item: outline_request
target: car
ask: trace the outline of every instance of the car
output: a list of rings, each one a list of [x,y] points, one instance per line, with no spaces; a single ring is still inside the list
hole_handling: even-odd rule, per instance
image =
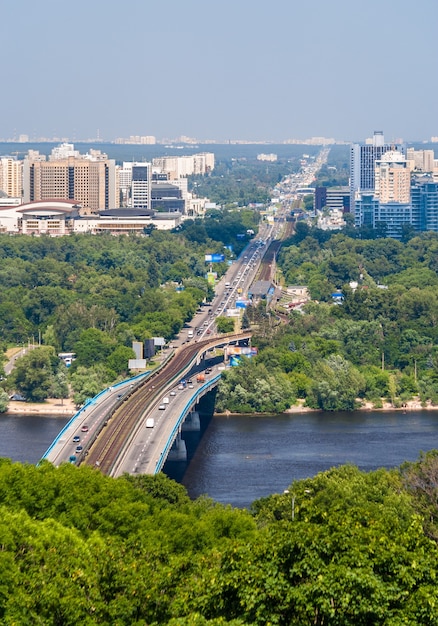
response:
[[[79,445],[77,446],[76,447],[75,452],[77,453],[81,453],[83,449],[83,446]]]
[[[75,435],[73,438],[73,443],[79,443],[80,441],[80,437],[79,435]]]
[[[160,404],[158,408],[160,410],[164,410],[166,409],[166,405],[164,404]]]
[[[69,462],[71,463],[75,463],[77,459],[78,458],[74,455],[71,455],[69,458]]]
[[[212,372],[211,368],[206,368],[205,372],[206,374],[210,374]]]
[[[16,393],[9,397],[10,400],[15,401],[25,402],[26,400],[26,399],[22,394]]]
[[[179,385],[178,386],[178,390],[183,390],[186,388],[181,384]]]
[[[170,391],[169,395],[172,396],[176,396],[176,392],[177,391],[173,390],[171,391]]]
[[[88,432],[89,430],[89,429],[88,425],[84,424],[81,428],[81,431],[84,432]]]
[[[211,334],[211,330],[209,329],[208,329],[206,334],[208,335]]]
[[[192,384],[190,384],[188,385],[189,389],[193,389],[194,387],[194,385]]]

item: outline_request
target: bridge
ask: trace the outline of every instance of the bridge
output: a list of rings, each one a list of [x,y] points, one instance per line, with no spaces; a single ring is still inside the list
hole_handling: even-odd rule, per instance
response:
[[[181,430],[191,415],[196,404],[202,396],[216,386],[221,374],[216,370],[215,375],[209,376],[204,384],[198,384],[192,389],[186,388],[183,394],[178,393],[179,398],[172,397],[172,407],[167,407],[165,412],[157,411],[160,400],[184,377],[202,369],[201,364],[207,352],[216,348],[251,340],[251,331],[233,333],[193,342],[174,350],[158,369],[104,391],[70,421],[43,457],[56,465],[69,460],[77,465],[91,465],[108,475],[117,476],[125,472],[153,474],[159,472],[172,449],[181,450]],[[142,462],[132,463],[132,455],[137,453],[140,446]],[[150,415],[154,415],[154,428],[145,428],[146,421]]]
[[[199,399],[217,385],[220,378],[220,372],[216,369],[204,384],[177,394],[174,388],[183,377],[193,374],[199,368],[209,350],[250,339],[251,331],[221,335],[211,334],[215,318],[222,313],[225,307],[232,307],[240,292],[247,289],[254,279],[266,272],[272,275],[278,243],[275,238],[282,230],[287,232],[290,225],[278,222],[273,226],[265,225],[263,235],[263,247],[257,239],[252,241],[216,287],[216,296],[208,311],[201,310],[192,322],[197,338],[185,341],[185,334],[174,344],[179,344],[156,370],[108,389],[82,409],[67,425],[43,457],[56,465],[69,461],[78,465],[90,465],[111,476],[117,476],[124,472],[153,474],[159,472],[170,454],[184,454],[181,430],[188,426],[189,420],[196,421],[194,410]],[[165,397],[172,400],[164,410],[159,409],[160,401]],[[154,427],[146,428],[147,417],[154,419]],[[176,395],[169,395],[172,389]]]

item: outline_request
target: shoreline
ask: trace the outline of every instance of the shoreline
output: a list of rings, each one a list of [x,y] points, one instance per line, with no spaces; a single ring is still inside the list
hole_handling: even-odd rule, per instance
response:
[[[424,410],[427,411],[438,411],[438,405],[434,405],[429,402],[423,407],[419,399],[406,402],[404,407],[395,407],[389,402],[384,402],[382,407],[377,408],[370,402],[365,402],[364,404],[350,413],[361,412],[367,412],[371,411],[376,412],[407,412]],[[322,409],[316,409],[304,406],[304,401],[300,404],[291,406],[290,408],[285,410],[282,414],[294,414],[317,413],[327,412]],[[227,411],[223,412],[214,412],[213,416],[223,416],[227,417],[243,415],[268,415],[268,413],[234,413],[231,411]],[[339,411],[333,411],[334,414]]]
[[[15,401],[10,401],[8,408],[3,414],[8,415],[17,414],[59,416],[73,417],[78,411],[72,400],[68,399],[62,401],[58,399],[48,399],[43,403],[31,403]],[[434,410],[438,411],[438,405],[432,405],[429,401],[425,406],[424,407],[418,399],[409,401],[402,407],[394,407],[388,402],[383,403],[382,407],[377,408],[370,402],[366,402],[360,407],[351,412],[359,412],[374,411],[378,412],[397,411],[405,412],[424,410]],[[316,409],[304,406],[304,402],[290,407],[284,411],[284,414],[293,414],[314,413],[323,412],[322,409]],[[229,411],[223,412],[214,412],[214,416],[235,416],[244,414]],[[255,413],[251,413],[248,415],[255,415]],[[262,412],[257,415],[263,415]]]
[[[16,401],[10,401],[7,410],[2,414],[5,415],[23,414],[30,415],[34,414],[39,415],[58,416],[73,417],[78,411],[73,401],[66,399],[62,401],[58,399],[48,399],[43,403],[32,403]]]

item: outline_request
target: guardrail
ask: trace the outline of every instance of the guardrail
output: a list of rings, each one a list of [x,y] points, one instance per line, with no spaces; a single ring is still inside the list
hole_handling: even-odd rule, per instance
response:
[[[217,383],[222,374],[218,374],[196,390],[196,393],[192,395],[189,401],[187,402],[170,434],[162,452],[161,452],[154,471],[154,474],[159,473],[162,469],[175,439],[178,433],[178,431],[186,416],[189,412],[194,403],[205,391],[210,391]]]
[[[87,401],[73,416],[59,433],[55,439],[46,451],[37,464],[38,466],[42,460],[47,459],[50,453],[62,437],[74,423],[85,411],[88,407],[96,403],[97,399],[108,393],[111,389],[115,389],[129,383],[135,385],[135,381],[139,382],[141,380],[148,377],[151,373],[151,370],[140,374],[132,378],[122,381],[104,389],[95,396]]]

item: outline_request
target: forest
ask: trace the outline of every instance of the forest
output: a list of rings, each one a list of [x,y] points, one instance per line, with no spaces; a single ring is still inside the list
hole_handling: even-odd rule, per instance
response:
[[[406,243],[392,239],[377,239],[367,240],[352,238],[343,233],[330,233],[298,222],[295,235],[283,245],[278,261],[284,285],[307,285],[312,299],[301,311],[282,312],[282,316],[262,303],[257,307],[247,307],[246,322],[253,330],[253,344],[259,347],[258,356],[251,360],[243,360],[240,366],[224,373],[219,388],[216,409],[247,413],[258,412],[281,412],[301,398],[310,407],[331,411],[355,409],[368,400],[377,409],[386,401],[398,408],[415,396],[424,404],[438,404],[438,234],[426,233],[413,237]],[[342,302],[334,302],[332,293],[342,292]]]
[[[163,475],[108,478],[91,468],[77,468],[68,464],[55,468],[44,461],[39,467],[18,464],[4,459],[0,463],[0,533],[1,537],[0,620],[5,626],[32,624],[72,626],[76,624],[200,626],[207,625],[314,625],[357,626],[438,625],[437,477],[438,473],[438,452],[432,452],[398,469],[364,473],[352,466],[342,466],[292,484],[286,492],[255,501],[248,511],[217,504],[205,496],[191,502],[183,488]]]
[[[212,210],[205,219],[189,220],[176,232],[153,231],[147,236],[113,237],[109,235],[81,235],[58,238],[0,235],[0,321],[2,354],[9,347],[41,342],[43,346],[21,358],[11,376],[0,385],[7,390],[18,390],[30,401],[41,401],[48,397],[65,397],[68,383],[73,387],[75,400],[79,405],[88,397],[92,397],[110,383],[126,376],[128,359],[133,357],[132,340],[140,341],[156,336],[171,340],[193,316],[200,304],[213,295],[206,279],[205,253],[224,253],[226,262],[214,264],[219,277],[227,270],[227,262],[240,253],[249,238],[236,237],[250,229],[256,230],[259,219],[257,210],[235,209]],[[66,377],[66,369],[56,356],[59,352],[75,352],[76,358]]]

